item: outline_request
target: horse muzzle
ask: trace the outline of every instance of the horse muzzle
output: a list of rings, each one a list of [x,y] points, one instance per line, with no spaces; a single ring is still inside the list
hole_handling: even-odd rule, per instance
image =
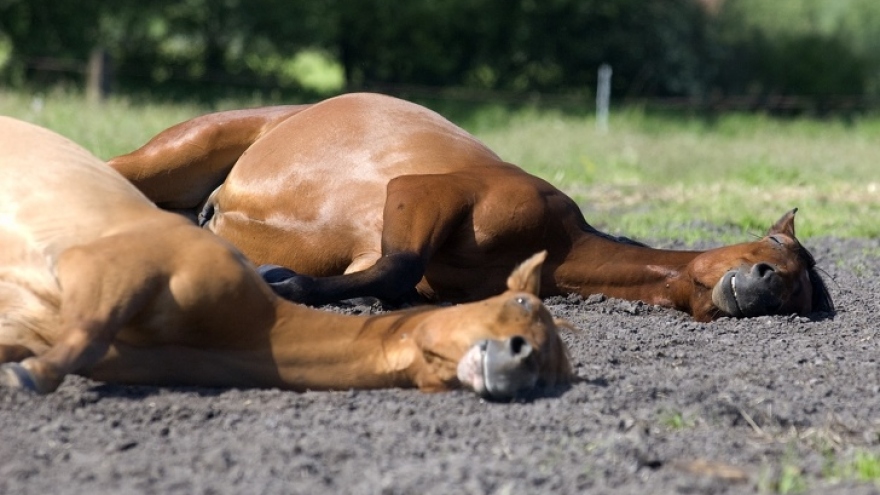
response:
[[[727,272],[715,286],[712,292],[712,302],[723,312],[734,317],[749,317],[775,314],[783,304],[782,295],[785,290],[784,282],[771,265],[766,263],[759,263],[749,266],[745,266]]]
[[[533,389],[538,381],[538,371],[535,361],[532,357],[534,350],[525,338],[517,335],[504,340],[496,340],[492,339],[482,340],[472,347],[458,365],[458,377],[462,384],[472,389],[483,398],[494,400],[509,400]]]

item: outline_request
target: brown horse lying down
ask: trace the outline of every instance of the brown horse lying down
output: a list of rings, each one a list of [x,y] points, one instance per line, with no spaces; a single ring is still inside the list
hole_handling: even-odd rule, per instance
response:
[[[291,300],[314,304],[370,295],[388,301],[403,301],[414,296],[430,301],[470,301],[501,291],[511,266],[532,252],[548,251],[540,295],[577,293],[585,296],[596,293],[676,308],[704,321],[723,316],[748,316],[829,311],[834,307],[809,252],[795,239],[794,210],[783,216],[761,240],[702,252],[659,250],[598,232],[586,222],[576,203],[553,186],[502,160],[472,136],[430,110],[405,101],[374,94],[349,94],[311,105],[261,108],[217,113],[195,118],[160,133],[142,148],[109,162],[162,208],[183,210],[193,216],[203,207],[201,223],[242,250],[254,263],[285,266],[262,271],[277,293]]]
[[[0,116],[0,364],[0,384],[46,393],[55,389],[66,374],[77,373],[114,383],[287,388],[296,390],[398,387],[416,387],[425,391],[440,391],[463,386],[491,398],[509,398],[540,383],[551,385],[569,381],[573,375],[555,321],[536,296],[544,253],[533,256],[510,274],[506,293],[480,302],[448,308],[431,307],[367,317],[339,315],[293,304],[276,296],[244,257],[224,241],[177,215],[160,210],[116,172],[75,144],[42,128]]]

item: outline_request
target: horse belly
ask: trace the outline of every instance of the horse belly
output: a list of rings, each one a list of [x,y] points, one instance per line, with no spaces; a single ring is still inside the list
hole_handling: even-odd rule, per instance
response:
[[[381,254],[382,217],[385,197],[384,186],[374,183],[363,183],[350,188],[337,188],[332,182],[306,181],[298,177],[281,189],[259,188],[230,179],[218,195],[216,212],[208,226],[211,231],[235,245],[248,259],[257,264],[277,264],[310,276],[329,276],[343,274],[354,260]]]
[[[506,281],[514,266],[525,259],[504,251],[494,250],[495,244],[492,238],[480,243],[478,233],[468,230],[451,237],[434,255],[430,260],[418,291],[430,299],[432,294],[437,300],[459,302],[472,301],[501,294],[506,288]]]
[[[486,266],[476,267],[459,266],[433,262],[428,265],[424,278],[417,286],[417,291],[428,300],[445,301],[457,303],[468,302],[495,296],[504,292],[507,277],[510,273],[510,267],[504,268]]]

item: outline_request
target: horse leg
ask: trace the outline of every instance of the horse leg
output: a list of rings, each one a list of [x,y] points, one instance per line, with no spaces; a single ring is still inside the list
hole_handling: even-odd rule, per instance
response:
[[[383,216],[383,229],[381,237],[382,256],[371,266],[361,271],[328,277],[309,277],[279,267],[267,266],[261,267],[261,274],[278,295],[295,302],[317,305],[343,300],[365,297],[375,297],[390,304],[402,304],[415,301],[418,297],[415,287],[425,274],[427,263],[439,247],[460,224],[473,207],[476,195],[465,182],[448,175],[400,176],[389,182]]]
[[[53,391],[59,386],[65,375],[81,371],[98,362],[108,350],[117,332],[152,297],[159,278],[149,272],[148,263],[133,264],[122,258],[138,252],[135,246],[118,246],[111,241],[102,246],[93,244],[67,250],[59,258],[56,267],[59,284],[63,289],[61,299],[60,316],[61,336],[47,351],[37,356],[26,357],[19,363],[7,363],[0,366],[0,384],[45,393]]]
[[[212,113],[194,118],[166,129],[155,136],[140,148],[127,154],[110,159],[107,163],[131,182],[151,200],[162,208],[175,210],[191,218],[199,213],[198,209],[212,191],[221,184],[241,155],[261,136],[288,118],[306,109],[310,105],[296,105],[259,108]]]

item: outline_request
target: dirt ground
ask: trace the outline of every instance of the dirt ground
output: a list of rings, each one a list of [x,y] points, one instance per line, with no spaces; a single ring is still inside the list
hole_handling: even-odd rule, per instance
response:
[[[808,244],[825,272],[838,309],[835,315],[775,317],[696,323],[683,314],[637,303],[603,299],[554,298],[546,302],[553,312],[575,324],[581,332],[565,336],[581,382],[527,401],[504,404],[485,402],[466,392],[428,395],[408,390],[291,393],[274,390],[181,389],[112,386],[70,376],[56,393],[45,397],[0,389],[0,494],[136,493],[285,494],[350,493],[511,494],[530,493],[748,493],[804,490],[817,493],[878,493],[880,486],[858,481],[853,461],[861,455],[880,455],[880,336],[880,240],[813,239]]]

